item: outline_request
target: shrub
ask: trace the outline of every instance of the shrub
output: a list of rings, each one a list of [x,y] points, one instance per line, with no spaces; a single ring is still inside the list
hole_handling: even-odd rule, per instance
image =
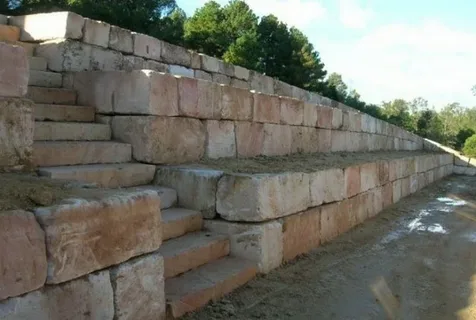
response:
[[[476,157],[476,134],[466,140],[466,141],[463,148],[463,153],[467,156],[472,157]]]

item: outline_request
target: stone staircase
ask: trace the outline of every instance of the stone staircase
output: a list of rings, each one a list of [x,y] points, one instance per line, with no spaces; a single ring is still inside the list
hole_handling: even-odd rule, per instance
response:
[[[74,90],[63,88],[63,74],[49,71],[45,58],[35,56],[35,43],[20,42],[20,28],[0,24],[0,41],[24,47],[28,56],[30,71],[29,85],[27,97],[35,102],[35,127],[33,151],[34,164],[38,167],[38,174],[55,179],[74,180],[107,188],[126,188],[130,190],[144,189],[157,191],[161,198],[161,211],[163,231],[163,243],[159,251],[164,259],[165,292],[166,296],[168,317],[173,318],[179,317],[223,296],[253,278],[257,272],[256,265],[243,259],[230,257],[230,242],[228,236],[204,231],[202,214],[198,211],[176,208],[177,194],[173,189],[150,185],[154,178],[156,166],[133,161],[131,144],[113,141],[110,124],[95,123],[95,107],[77,105],[77,95]]]

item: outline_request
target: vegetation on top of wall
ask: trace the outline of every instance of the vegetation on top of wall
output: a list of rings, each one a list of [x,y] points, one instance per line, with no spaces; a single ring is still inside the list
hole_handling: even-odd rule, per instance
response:
[[[467,156],[472,157],[476,157],[476,134],[466,140],[466,141],[463,148],[463,153]]]
[[[398,99],[383,102],[379,105],[365,103],[355,89],[348,88],[340,74],[336,73],[328,74],[318,52],[301,31],[293,27],[289,27],[273,15],[258,17],[243,0],[232,0],[223,6],[214,1],[208,1],[191,16],[187,17],[184,11],[177,6],[174,0],[0,0],[0,13],[15,15],[64,10],[72,11],[89,18],[100,20],[138,32],[145,33],[160,39],[220,58],[230,63],[258,71],[292,85],[315,92],[378,118],[389,122],[419,135],[460,150],[466,141],[476,130],[476,108],[465,108],[456,103],[449,104],[437,112],[424,98],[417,98],[412,101]]]

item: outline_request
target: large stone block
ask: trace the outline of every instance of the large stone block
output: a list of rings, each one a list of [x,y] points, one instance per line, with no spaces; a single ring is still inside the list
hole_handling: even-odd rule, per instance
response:
[[[274,94],[274,79],[268,76],[263,75],[255,71],[250,71],[250,77],[251,89],[265,94]]]
[[[212,73],[212,81],[216,83],[228,86],[232,85],[231,84],[231,79],[230,77],[220,73]]]
[[[180,65],[167,65],[167,69],[169,73],[174,75],[192,78],[194,78],[194,70]]]
[[[114,318],[114,311],[113,290],[111,285],[109,271],[102,271],[97,273],[88,275],[83,278],[60,285],[46,287],[42,290],[35,291],[21,297],[13,298],[0,302],[0,319],[17,320],[29,319],[42,320],[100,319],[111,320]]]
[[[253,122],[272,123],[276,123],[276,124],[280,123],[280,101],[278,96],[267,95],[259,93],[253,95],[254,104],[253,113]]]
[[[321,207],[321,214],[320,229],[321,243],[327,243],[341,234],[346,232],[350,229],[357,224],[356,219],[355,211],[350,207],[350,202],[347,200],[326,205]]]
[[[0,42],[0,53],[1,69],[2,73],[0,79],[0,96],[7,97],[22,97],[27,93],[29,77],[29,68],[28,59],[24,49],[18,46],[13,46]]]
[[[177,70],[173,70],[173,66],[170,66],[166,64],[152,60],[147,60],[146,62],[145,60],[144,67],[141,69],[146,69],[160,72],[165,73],[170,73],[174,75],[178,74],[175,71]]]
[[[320,244],[321,239],[320,234],[321,211],[320,208],[314,208],[307,211],[294,215],[283,218],[283,262],[289,261],[302,254],[307,253],[313,249],[317,248]]]
[[[318,106],[317,109],[317,127],[325,129],[332,129],[333,117],[333,108],[322,106]]]
[[[32,149],[33,143],[34,121],[32,111],[34,106],[32,101],[24,99],[14,98],[0,98],[0,171],[14,169],[21,169],[30,167],[32,163]]]
[[[220,90],[219,94],[221,101],[220,110],[220,114],[222,119],[233,120],[251,120],[253,115],[253,95],[249,90],[243,89],[227,86],[220,86]]]
[[[308,103],[304,103],[303,110],[303,125],[305,126],[312,127],[316,127],[317,123],[318,114],[316,105]]]
[[[233,121],[222,121],[210,120],[206,122],[207,130],[207,134],[206,157],[214,159],[219,158],[232,157],[236,157],[236,149],[235,126]]]
[[[109,43],[109,36],[111,28],[109,24],[99,21],[85,18],[85,22],[83,32],[84,33],[82,41],[91,44],[107,48]]]
[[[333,109],[332,110],[332,118],[331,123],[332,129],[341,129],[343,126],[344,117],[343,112],[342,110],[335,108]]]
[[[122,70],[127,71],[139,70],[146,69],[150,69],[150,66],[147,64],[145,59],[140,57],[132,56],[123,56],[123,65]],[[156,69],[151,69],[154,70]]]
[[[303,126],[304,107],[304,103],[302,101],[295,99],[284,97],[280,97],[280,112],[281,124]]]
[[[264,134],[264,124],[255,122],[248,122],[237,121],[235,124],[236,146],[237,148],[237,156],[245,158],[258,156],[262,154],[263,150]]]
[[[46,254],[44,233],[36,221],[32,213],[20,210],[12,211],[0,212],[0,301],[9,297],[14,297],[37,289],[43,286],[46,280],[47,268]]]
[[[224,175],[219,181],[217,195],[217,211],[224,220],[235,221],[263,221],[282,217],[305,210],[310,206],[309,179],[309,175],[302,173],[284,173],[282,174],[262,174],[250,175],[246,174]]]
[[[386,208],[390,206],[394,203],[393,198],[393,182],[392,184],[391,182],[384,185],[382,191],[383,204],[383,208]]]
[[[223,175],[222,171],[182,167],[164,166],[158,168],[155,179],[155,184],[172,188],[177,191],[178,199],[178,206],[194,210],[201,211],[204,217],[210,219],[215,217],[216,213],[216,197],[218,182]]]
[[[318,152],[319,148],[319,136],[318,129],[311,127],[291,126],[292,138],[291,149],[291,153],[314,153]]]
[[[120,263],[136,256],[156,250],[160,247],[162,237],[160,211],[160,199],[157,193],[152,191],[120,192],[108,194],[98,200],[73,199],[67,200],[62,204],[46,208],[39,208],[35,210],[35,215],[45,232],[48,258],[48,272],[47,283],[61,283],[109,266]]]
[[[231,84],[229,84],[233,87],[235,87],[243,89],[250,90],[250,85],[247,81],[243,80],[235,79],[237,78],[232,78],[231,80]]]
[[[182,47],[171,44],[166,42],[162,42],[161,56],[161,60],[166,63],[179,65],[187,67],[191,67],[191,53],[186,49]]]
[[[390,176],[389,172],[390,170],[388,161],[379,161],[377,162],[378,178],[378,185],[381,186],[386,184],[389,182],[390,182],[389,176]]]
[[[93,46],[91,49],[90,62],[90,70],[107,71],[113,71],[122,70],[124,65],[124,60],[122,54],[116,51],[111,50]]]
[[[108,43],[109,48],[125,53],[129,54],[133,53],[133,42],[132,31],[115,26],[111,26],[110,30],[109,39],[109,45]]]
[[[360,169],[361,183],[361,192],[364,192],[373,189],[378,186],[379,186],[379,173],[377,163],[367,163],[362,165],[361,165]]]
[[[83,35],[84,18],[79,15],[72,12],[54,12],[50,13],[31,14],[24,16],[16,16],[10,17],[9,22],[12,25],[22,28],[21,41],[44,41],[54,39],[81,39]]]
[[[277,79],[274,79],[274,90],[275,94],[282,96],[289,97],[293,97],[293,86],[290,85],[284,82]]]
[[[358,194],[361,193],[362,188],[361,187],[361,179],[360,166],[356,165],[354,166],[348,167],[344,169],[345,189],[345,198],[349,198],[353,197]]]
[[[157,39],[147,35],[133,32],[132,34],[133,40],[133,53],[138,56],[159,61],[161,60],[161,56],[162,46],[163,42]]]
[[[158,254],[147,255],[124,263],[110,270],[112,284],[114,291],[114,299],[115,315],[114,319],[121,320],[143,319],[146,320],[161,320],[165,319],[165,308],[166,304],[165,300],[164,283],[164,262],[162,257]]]
[[[187,118],[144,116],[117,116],[113,118],[112,124],[113,136],[120,141],[126,142],[132,145],[134,159],[148,163],[161,164],[166,164],[190,162],[201,160],[205,153],[206,129],[204,125],[200,120]]]
[[[319,206],[324,203],[334,202],[343,200],[346,196],[346,186],[345,181],[344,170],[335,168],[316,172],[309,174],[310,186],[311,206]]]
[[[260,272],[267,273],[274,269],[278,268],[281,264],[283,259],[283,236],[281,223],[276,221],[261,223],[250,224],[242,223],[234,223],[226,221],[216,220],[207,220],[204,225],[205,229],[217,233],[226,234],[230,236],[230,253],[231,255],[252,261],[257,264]]]
[[[91,56],[92,46],[78,41],[65,39],[57,39],[40,43],[36,49],[35,54],[46,59],[48,64],[48,68],[53,71],[60,72],[69,71],[73,72],[86,71],[91,69]]]
[[[330,152],[332,148],[332,132],[331,130],[323,129],[318,129],[318,152]]]
[[[264,126],[264,132],[263,147],[262,154],[267,156],[271,156],[286,155],[291,153],[292,147],[292,135],[291,126],[285,125],[280,125],[265,123]]]
[[[235,77],[241,80],[247,81],[249,78],[250,74],[249,70],[240,66],[235,65],[234,68],[234,73]]]
[[[211,74],[201,70],[194,70],[194,78],[202,80],[204,80],[212,82],[212,76]]]
[[[333,152],[348,152],[347,148],[348,142],[347,143],[348,138],[347,131],[336,130],[332,130],[331,133],[331,146],[330,151]]]
[[[220,71],[220,60],[214,57],[208,56],[204,54],[200,54],[201,62],[201,69],[208,72],[217,73]]]
[[[206,81],[198,81],[194,79],[182,77],[178,79],[179,101],[179,114],[183,116],[204,119],[220,119],[220,114],[221,97],[220,94],[220,86],[214,83]]]

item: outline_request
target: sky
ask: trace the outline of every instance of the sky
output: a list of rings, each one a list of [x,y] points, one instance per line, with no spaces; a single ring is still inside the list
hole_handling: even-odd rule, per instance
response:
[[[439,109],[449,103],[458,102],[465,106],[476,106],[476,99],[471,92],[472,86],[476,84],[476,20],[474,16],[476,9],[476,1],[462,0],[245,0],[257,15],[273,14],[289,25],[297,27],[304,32],[319,53],[328,73],[336,72],[341,74],[349,87],[358,91],[365,102],[377,104],[399,98],[410,100],[417,97],[422,97],[429,101],[430,105]],[[207,0],[177,0],[178,5],[190,16],[198,8],[204,4]],[[229,0],[215,0],[223,5]]]

